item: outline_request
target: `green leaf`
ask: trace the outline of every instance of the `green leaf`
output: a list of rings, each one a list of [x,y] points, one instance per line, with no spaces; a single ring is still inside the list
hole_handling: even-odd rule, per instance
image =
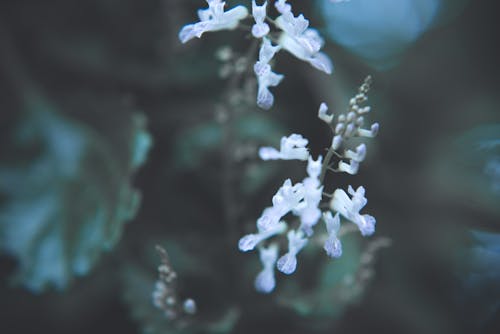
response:
[[[13,280],[38,293],[50,285],[60,290],[67,287],[73,276],[87,274],[95,264],[102,252],[112,249],[121,236],[124,222],[134,218],[140,203],[140,193],[131,187],[130,175],[145,161],[147,152],[151,144],[151,138],[145,130],[145,120],[141,115],[122,114],[111,133],[121,135],[122,147],[115,149],[106,138],[84,124],[60,115],[56,108],[39,98],[27,101],[27,109],[8,134],[7,153],[0,162],[0,250],[18,259],[18,267]],[[118,150],[124,150],[127,154],[118,154]]]

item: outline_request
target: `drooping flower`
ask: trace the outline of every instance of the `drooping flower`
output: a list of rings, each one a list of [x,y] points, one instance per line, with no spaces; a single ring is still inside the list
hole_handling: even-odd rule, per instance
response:
[[[200,21],[196,23],[185,25],[179,33],[179,38],[182,43],[184,43],[196,37],[201,38],[202,34],[208,31],[229,30],[235,29],[239,23],[239,21],[247,17],[248,11],[246,7],[239,5],[227,11],[224,11],[225,2],[218,0],[207,0],[209,7],[206,9],[202,9],[198,10],[198,14]]]
[[[275,235],[283,233],[286,230],[287,226],[285,222],[281,221],[281,218],[291,211],[295,209],[304,198],[304,188],[303,184],[299,183],[292,185],[291,180],[287,179],[273,197],[272,200],[273,206],[265,209],[260,217],[257,221],[258,234],[249,234],[243,237],[239,241],[239,249],[244,252],[252,250],[262,241],[267,239]]]
[[[280,48],[279,46],[273,46],[270,40],[264,37],[259,52],[259,60],[254,65],[254,71],[257,77],[258,84],[257,101],[258,106],[266,110],[271,108],[274,102],[274,97],[268,88],[276,86],[280,83],[284,76],[273,72],[269,63],[275,54]]]
[[[309,21],[301,14],[295,17],[291,10],[291,6],[284,1],[276,1],[275,6],[281,14],[276,20],[276,24],[283,32],[279,39],[279,44],[288,51],[298,58],[309,63],[316,68],[328,74],[332,73],[333,67],[332,63],[328,56],[320,51],[324,44],[324,40],[315,29],[309,28]]]
[[[280,149],[279,151],[272,147],[261,147],[259,150],[259,155],[261,159],[266,160],[307,160],[309,156],[309,152],[306,146],[308,144],[308,140],[303,137],[299,134],[293,134],[287,137],[285,136],[281,138]]]
[[[255,0],[252,0],[252,15],[256,23],[252,27],[252,35],[256,38],[261,38],[268,34],[270,30],[270,28],[268,24],[264,22],[266,15],[267,1],[265,1],[263,5],[259,6],[257,5]]]
[[[348,192],[353,198],[349,198],[348,194],[342,189],[336,189],[333,195],[333,197],[330,203],[330,208],[357,225],[360,231],[363,236],[368,236],[374,233],[376,221],[374,217],[370,215],[362,215],[358,212],[366,205],[367,201],[365,195],[365,190],[363,186],[358,187],[356,191],[349,185]]]
[[[338,233],[340,229],[340,223],[339,212],[334,217],[330,211],[326,211],[328,212],[323,213],[323,219],[326,225],[328,237],[324,244],[324,250],[326,251],[327,255],[334,258],[339,258],[342,254],[342,245],[338,237]]]
[[[263,266],[263,270],[258,274],[255,280],[255,287],[257,291],[264,293],[270,293],[274,288],[276,284],[275,280],[274,269],[278,256],[278,248],[277,244],[272,243],[269,247],[265,248],[263,247],[259,248],[259,252],[260,260]]]
[[[296,269],[297,264],[297,260],[296,256],[301,249],[308,243],[308,239],[304,237],[302,231],[298,231],[290,230],[287,235],[288,241],[288,252],[279,259],[277,263],[277,268],[282,272],[289,275],[293,273]]]

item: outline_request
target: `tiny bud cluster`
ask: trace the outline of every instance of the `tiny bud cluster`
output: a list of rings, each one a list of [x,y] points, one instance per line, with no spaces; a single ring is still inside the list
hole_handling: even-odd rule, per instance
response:
[[[184,315],[192,315],[196,313],[196,304],[193,299],[189,298],[181,302],[178,297],[176,282],[177,280],[177,274],[173,269],[170,263],[167,252],[161,246],[155,246],[161,258],[161,263],[158,267],[158,280],[156,281],[154,290],[152,296],[153,305],[157,308],[163,311],[166,317],[171,320],[175,320]]]

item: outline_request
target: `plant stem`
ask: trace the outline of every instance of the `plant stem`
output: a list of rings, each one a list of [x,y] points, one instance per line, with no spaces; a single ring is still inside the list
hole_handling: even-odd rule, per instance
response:
[[[321,185],[322,183],[323,185],[326,174],[327,169],[328,170],[330,163],[330,161],[335,154],[336,156],[336,154],[335,150],[331,147],[330,147],[324,159],[322,164],[320,176],[319,179]]]

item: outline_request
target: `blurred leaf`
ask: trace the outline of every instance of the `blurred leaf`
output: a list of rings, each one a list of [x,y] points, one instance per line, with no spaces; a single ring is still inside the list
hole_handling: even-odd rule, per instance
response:
[[[467,206],[489,212],[496,216],[500,213],[498,204],[500,199],[500,124],[490,124],[477,127],[462,134],[452,143],[440,149],[436,156],[436,165],[432,166],[433,170],[429,172],[440,186],[440,190],[445,191],[453,198],[457,198]],[[500,225],[487,227],[499,229]]]
[[[500,288],[498,285],[500,278],[500,234],[485,232],[484,231],[472,230],[473,246],[467,249],[467,259],[466,272],[461,274],[461,278],[464,284],[464,288],[461,292],[464,299],[464,304],[470,318],[477,322],[482,323],[489,320],[494,314],[500,310]]]
[[[41,99],[34,98],[27,102],[27,112],[22,115],[9,134],[7,153],[0,163],[0,218],[0,249],[18,259],[18,268],[14,279],[36,293],[51,285],[59,289],[66,288],[73,275],[84,275],[89,272],[103,250],[110,250],[121,237],[123,223],[135,217],[140,201],[140,193],[132,188],[129,179],[134,170],[144,162],[152,140],[145,130],[145,119],[139,115],[121,115],[112,132],[123,134],[121,141],[127,153],[125,157],[115,152],[119,150],[110,146],[107,139],[83,124],[60,115],[54,107]]]

